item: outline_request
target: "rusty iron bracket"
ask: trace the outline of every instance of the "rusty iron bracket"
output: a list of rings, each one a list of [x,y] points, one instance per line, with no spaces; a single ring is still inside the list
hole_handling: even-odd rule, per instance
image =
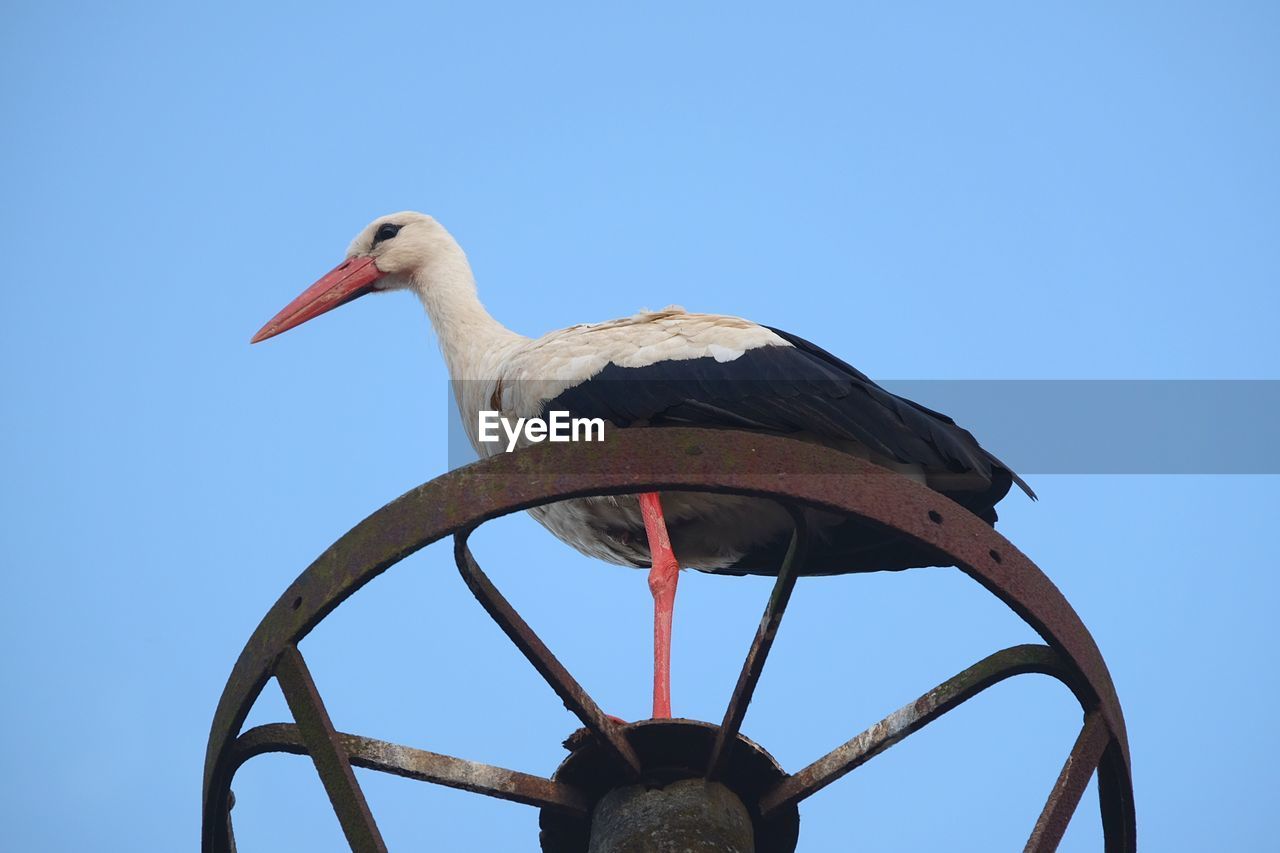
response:
[[[455,561],[468,587],[483,607],[563,701],[566,708],[576,715],[591,732],[601,738],[611,756],[631,779],[639,777],[640,762],[631,745],[625,738],[619,725],[608,718],[595,702],[564,667],[500,593],[481,569],[467,546],[468,530],[455,534]]]
[[[276,665],[275,675],[291,711],[294,715],[301,738],[311,756],[352,850],[361,853],[385,853],[387,849],[370,811],[362,790],[354,775],[344,743],[338,737],[303,657],[294,645],[289,645],[282,653]]]
[[[726,745],[733,742],[739,732],[790,598],[806,553],[809,533],[803,513],[793,506],[787,505],[795,527],[769,599],[732,694],[714,744],[705,777],[709,780],[716,780],[724,772],[727,758]]]
[[[793,805],[815,793],[989,687],[1012,676],[1033,672],[1048,674],[1070,683],[1070,669],[1054,651],[1046,646],[1033,644],[1013,647],[997,652],[968,668],[797,772],[784,779],[761,799],[760,810],[766,816],[775,810]]]
[[[1038,853],[1056,850],[1089,781],[1093,776],[1111,739],[1101,715],[1095,710],[1087,715],[1081,731],[1052,790],[1025,848],[1026,853]]]
[[[554,811],[579,818],[587,816],[591,804],[584,794],[572,786],[534,775],[371,738],[339,732],[336,736],[352,766],[382,772]],[[273,723],[255,727],[240,735],[233,744],[233,759],[237,765],[261,754],[272,753],[308,755],[308,747],[298,727],[292,724]]]

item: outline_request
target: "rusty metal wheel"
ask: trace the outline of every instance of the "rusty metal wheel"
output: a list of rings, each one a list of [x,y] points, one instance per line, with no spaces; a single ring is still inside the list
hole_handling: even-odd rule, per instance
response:
[[[202,849],[207,853],[235,850],[230,818],[232,777],[247,759],[269,751],[311,755],[352,850],[377,852],[386,848],[351,767],[368,768],[536,806],[542,809],[543,848],[551,853],[587,850],[591,812],[604,795],[619,785],[694,777],[723,782],[745,804],[753,822],[758,853],[787,853],[795,848],[800,802],[968,699],[1008,677],[1033,672],[1050,675],[1069,687],[1084,711],[1083,726],[1026,844],[1029,852],[1055,849],[1089,781],[1096,770],[1106,851],[1136,850],[1135,814],[1125,722],[1108,670],[1088,630],[1052,582],[998,532],[937,492],[842,453],[788,439],[748,433],[690,429],[614,430],[606,443],[593,445],[543,444],[461,468],[418,487],[376,511],[333,544],[288,588],[257,627],[235,665],[216,710],[206,756],[203,799]],[[788,774],[738,731],[804,559],[806,532],[799,523],[720,726],[690,721],[646,721],[625,726],[606,716],[490,582],[467,548],[468,534],[489,519],[575,496],[678,490],[745,494],[773,499],[792,509],[810,507],[856,516],[930,548],[992,592],[1041,635],[1047,645],[1022,645],[995,652],[795,773]],[[297,645],[319,622],[368,581],[425,545],[454,535],[457,566],[472,592],[585,727],[564,765],[550,779],[336,731]],[[250,709],[270,677],[278,681],[296,721],[241,730]]]

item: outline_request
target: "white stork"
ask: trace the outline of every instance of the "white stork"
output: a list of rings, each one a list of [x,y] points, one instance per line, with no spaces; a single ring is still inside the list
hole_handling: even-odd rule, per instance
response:
[[[432,218],[414,211],[380,217],[357,234],[342,262],[285,307],[251,339],[255,344],[370,292],[408,289],[419,295],[438,337],[470,440],[481,457],[505,451],[505,442],[478,442],[478,412],[497,408],[512,420],[560,410],[630,428],[680,424],[760,430],[797,436],[856,454],[926,483],[994,524],[996,504],[1015,482],[1034,499],[1020,478],[947,417],[885,391],[847,363],[799,337],[732,316],[688,313],[675,307],[603,323],[574,326],[531,339],[504,328],[481,305],[467,257],[452,236]],[[557,537],[583,553],[615,564],[648,568],[655,610],[654,717],[670,716],[669,672],[672,613],[681,557],[685,567],[739,574],[776,572],[793,523],[776,503],[753,498],[704,493],[651,494],[574,499],[529,511]],[[808,519],[815,535],[804,571],[811,574],[929,566],[932,557],[847,519],[815,513]]]

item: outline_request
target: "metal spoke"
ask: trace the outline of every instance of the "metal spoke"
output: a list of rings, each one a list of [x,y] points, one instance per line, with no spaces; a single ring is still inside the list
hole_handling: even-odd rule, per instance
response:
[[[788,506],[795,525],[789,546],[778,574],[769,599],[731,697],[711,754],[706,775],[706,779],[713,780],[723,773],[727,760],[726,745],[733,742],[737,737],[795,584],[799,569],[803,565],[808,539],[808,529],[801,510]]]
[[[1084,725],[1049,796],[1025,848],[1025,853],[1051,853],[1056,850],[1086,788],[1096,769],[1104,751],[1111,740],[1111,736],[1100,714],[1095,711],[1087,715]]]
[[[587,796],[572,786],[538,776],[362,736],[338,732],[337,736],[353,766],[383,772],[533,806],[552,809],[568,815],[586,817],[590,807]],[[233,744],[238,764],[257,755],[274,752],[304,755],[308,750],[299,728],[295,725],[276,723],[256,727],[242,734]]]
[[[577,716],[588,729],[600,739],[606,750],[630,779],[640,774],[640,762],[621,728],[607,716],[551,652],[481,570],[466,544],[466,532],[460,532],[455,537],[455,559],[463,579],[483,607],[563,701],[567,709]]]
[[[295,645],[289,645],[282,653],[276,665],[275,674],[297,724],[302,740],[311,756],[352,850],[358,853],[386,853],[386,848],[351,766],[345,746],[338,737],[303,658]]]
[[[781,808],[792,805],[820,790],[983,690],[1011,676],[1031,672],[1050,674],[1064,681],[1069,677],[1060,657],[1047,646],[1031,644],[1012,647],[995,653],[972,666],[905,706],[798,772],[787,777],[760,799],[760,811],[766,817]]]

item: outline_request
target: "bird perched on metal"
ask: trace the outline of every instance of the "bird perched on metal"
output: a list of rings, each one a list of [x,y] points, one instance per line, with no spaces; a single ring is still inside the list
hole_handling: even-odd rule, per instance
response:
[[[1015,482],[1034,499],[1024,482],[946,416],[884,390],[846,362],[798,336],[733,316],[690,313],[674,307],[607,322],[573,326],[531,339],[503,327],[482,306],[466,255],[450,234],[431,217],[414,211],[380,217],[355,236],[343,261],[280,311],[251,340],[262,341],[373,291],[411,290],[419,297],[436,331],[468,436],[481,457],[506,451],[506,443],[481,441],[480,412],[495,411],[507,418],[540,418],[552,410],[608,422],[617,428],[658,428],[675,425],[761,430],[821,443],[870,460],[938,490],[993,524],[996,504]],[[558,538],[585,554],[623,566],[648,567],[655,610],[654,717],[670,716],[670,648],[672,612],[680,566],[734,574],[776,572],[794,524],[788,513],[772,501],[723,494],[671,492],[576,499],[533,509],[529,512]],[[815,512],[806,520],[814,535],[802,570],[810,575],[929,566],[934,557],[856,521]]]

